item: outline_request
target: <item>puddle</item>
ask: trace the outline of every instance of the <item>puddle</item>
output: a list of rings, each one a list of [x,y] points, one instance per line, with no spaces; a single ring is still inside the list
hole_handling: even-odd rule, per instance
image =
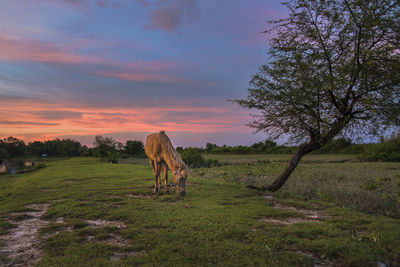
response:
[[[43,254],[38,233],[39,229],[45,227],[49,222],[39,218],[49,209],[49,204],[33,204],[26,207],[34,211],[10,213],[6,215],[7,221],[16,227],[9,230],[6,235],[0,236],[0,240],[4,242],[4,246],[0,250],[0,255],[7,257],[10,261],[4,266],[31,266],[37,264],[40,260]],[[22,218],[22,220],[14,220],[14,218]]]
[[[124,222],[120,221],[109,221],[98,219],[100,220],[89,220],[85,221],[91,226],[88,227],[93,228],[100,228],[109,227],[122,228],[126,228],[126,224]]]

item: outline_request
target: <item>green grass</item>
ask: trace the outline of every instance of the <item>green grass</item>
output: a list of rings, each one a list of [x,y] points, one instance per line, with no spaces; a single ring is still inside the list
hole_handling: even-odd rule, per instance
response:
[[[205,159],[217,159],[220,163],[233,164],[253,163],[269,161],[272,162],[286,162],[290,159],[291,155],[289,154],[265,154],[260,153],[260,154],[233,155],[213,154],[203,154]],[[356,156],[351,154],[309,154],[304,156],[302,160],[303,163],[311,162],[318,163],[323,163],[321,162],[330,163],[356,160]]]
[[[382,162],[358,162],[352,160],[353,155],[311,155],[305,157],[282,188],[274,195],[284,197],[292,197],[299,196],[303,199],[313,199],[333,202],[340,206],[352,208],[356,210],[378,215],[385,215],[400,218],[400,163]],[[272,183],[278,175],[286,166],[289,155],[258,155],[250,155],[246,164],[246,156],[240,158],[239,155],[229,155],[224,158],[220,156],[219,160],[235,164],[212,168],[194,169],[194,175],[213,180],[217,180],[239,184],[268,185]],[[270,162],[257,163],[266,160]],[[212,158],[212,154],[207,156]]]
[[[311,254],[316,258],[327,259],[335,264],[360,266],[375,265],[379,261],[394,265],[400,264],[400,219],[371,215],[340,207],[331,199],[306,199],[287,189],[282,193],[275,194],[275,201],[286,205],[323,211],[328,217],[320,223],[303,223],[284,226],[267,223],[259,219],[265,217],[279,219],[301,215],[295,212],[277,209],[257,192],[245,188],[238,176],[258,177],[276,174],[281,163],[232,165],[208,169],[199,169],[192,172],[187,189],[187,196],[179,200],[175,194],[161,194],[152,198],[134,198],[130,194],[144,195],[151,194],[150,186],[154,183],[151,169],[148,165],[103,163],[94,158],[75,158],[45,163],[47,167],[31,173],[0,177],[0,213],[4,215],[11,212],[26,210],[26,205],[34,203],[50,203],[50,208],[43,217],[51,223],[41,231],[45,254],[38,266],[132,266],[136,265],[189,266],[251,266],[255,265],[274,266],[312,266]],[[107,227],[103,228],[90,228],[86,220],[124,221],[126,228]],[[121,247],[105,242],[112,235],[122,236],[128,243]],[[62,228],[55,221],[62,216],[65,220],[63,227],[70,227],[72,231],[65,231],[45,239],[45,234],[54,234]],[[110,261],[114,253],[132,253],[116,262]],[[10,226],[1,215],[0,233],[4,234]],[[390,177],[392,169],[400,165],[385,165],[384,177]],[[320,166],[319,173],[324,170],[323,164],[340,164],[336,163],[310,163],[313,167]],[[307,165],[299,169],[304,179],[309,174]],[[371,165],[370,169],[365,170],[366,175],[376,167],[376,175],[380,167]],[[378,183],[389,183],[384,179],[378,180],[374,177]],[[360,171],[368,165],[359,165]],[[88,243],[88,236],[93,239]],[[127,188],[115,190],[111,188]],[[356,168],[350,165],[348,169]],[[238,172],[242,174],[234,176]]]

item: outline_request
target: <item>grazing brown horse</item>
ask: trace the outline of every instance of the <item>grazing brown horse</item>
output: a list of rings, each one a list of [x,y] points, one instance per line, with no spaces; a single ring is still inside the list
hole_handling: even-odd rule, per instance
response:
[[[167,184],[168,182],[168,167],[173,173],[172,183],[176,185],[176,190],[179,196],[184,196],[186,192],[186,181],[188,177],[188,169],[186,165],[181,158],[178,152],[174,148],[170,140],[163,130],[158,133],[154,133],[147,136],[145,147],[145,152],[149,159],[154,172],[155,178],[155,192],[157,193],[161,188],[161,184],[160,173],[164,171],[165,185],[165,191],[168,192]]]

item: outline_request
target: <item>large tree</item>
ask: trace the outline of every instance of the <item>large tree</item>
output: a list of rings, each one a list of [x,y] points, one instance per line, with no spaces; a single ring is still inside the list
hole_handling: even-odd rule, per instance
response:
[[[272,26],[267,32],[273,36],[270,41],[269,58],[252,80],[247,98],[235,100],[241,106],[258,111],[254,121],[249,125],[259,131],[264,131],[275,138],[283,134],[289,136],[291,140],[301,144],[290,160],[286,168],[270,186],[257,189],[275,191],[283,185],[304,155],[321,147],[338,135],[347,131],[354,131],[373,134],[377,134],[388,126],[400,126],[400,1],[387,0],[293,0],[283,3],[289,8],[289,16],[284,19],[270,22]]]

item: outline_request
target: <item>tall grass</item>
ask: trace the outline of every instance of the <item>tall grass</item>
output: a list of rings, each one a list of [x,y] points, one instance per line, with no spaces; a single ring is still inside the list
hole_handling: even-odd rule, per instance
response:
[[[352,162],[352,155],[308,155],[301,163],[283,187],[275,194],[282,196],[299,196],[305,199],[312,199],[329,201],[341,206],[346,207],[373,214],[400,217],[400,163],[378,162]],[[226,156],[218,155],[218,160],[222,162],[230,162],[236,164],[231,166],[223,166],[215,168],[195,170],[196,174],[206,178],[228,181],[235,183],[259,185],[269,185],[284,168],[288,157],[281,155],[274,157],[267,155],[236,156],[232,155]]]

